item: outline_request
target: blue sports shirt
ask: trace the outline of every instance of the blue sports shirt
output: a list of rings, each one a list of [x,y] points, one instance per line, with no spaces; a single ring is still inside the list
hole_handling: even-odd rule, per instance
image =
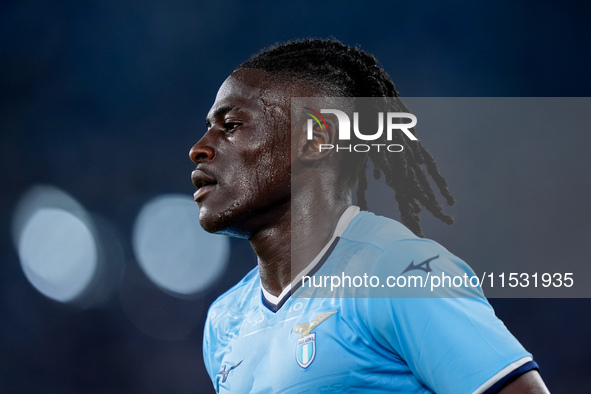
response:
[[[258,268],[253,269],[236,285],[216,300],[210,307],[205,328],[203,348],[206,367],[217,393],[335,393],[339,392],[380,393],[494,393],[511,379],[537,367],[531,356],[500,321],[478,287],[467,285],[430,288],[429,278],[437,274],[459,277],[475,275],[469,266],[434,241],[417,237],[399,222],[351,207],[341,217],[331,240],[319,254],[279,297],[274,297],[261,286]],[[365,275],[377,278],[371,284],[355,282],[339,288],[330,288],[330,278],[337,277],[343,281]],[[405,277],[391,283],[385,286],[387,277]]]

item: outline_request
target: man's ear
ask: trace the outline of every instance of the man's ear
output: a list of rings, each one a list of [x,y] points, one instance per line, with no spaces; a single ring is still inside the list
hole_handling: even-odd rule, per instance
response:
[[[304,125],[303,136],[299,155],[299,159],[304,162],[311,162],[321,160],[328,156],[334,148],[336,141],[337,131],[334,122],[331,120],[326,120],[326,124],[322,123],[321,125],[313,124],[312,135],[312,140],[308,139],[308,129],[307,124]]]

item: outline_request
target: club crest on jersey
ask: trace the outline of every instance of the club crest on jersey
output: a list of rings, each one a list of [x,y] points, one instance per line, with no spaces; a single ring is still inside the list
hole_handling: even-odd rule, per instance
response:
[[[314,359],[316,354],[316,349],[315,342],[316,334],[312,333],[304,338],[300,338],[297,343],[296,354],[296,359],[301,368],[307,368],[311,364]]]
[[[314,361],[316,353],[316,333],[311,333],[312,330],[329,317],[338,312],[336,311],[332,311],[330,312],[326,312],[319,315],[312,319],[310,323],[307,322],[299,324],[292,329],[292,332],[299,333],[300,337],[297,342],[296,347],[296,359],[299,366],[303,368],[306,368]]]

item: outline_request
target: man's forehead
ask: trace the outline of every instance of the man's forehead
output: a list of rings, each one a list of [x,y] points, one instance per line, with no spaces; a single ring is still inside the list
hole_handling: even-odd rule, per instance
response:
[[[262,90],[255,80],[246,80],[242,78],[237,78],[234,72],[223,83],[218,90],[214,104],[209,113],[215,113],[219,108],[224,107],[243,106],[250,103],[252,105],[260,102]]]
[[[221,112],[221,108],[231,108],[235,107],[248,108],[256,108],[260,109],[272,107],[282,107],[284,110],[289,111],[290,97],[307,96],[309,88],[303,89],[303,85],[295,83],[290,79],[273,77],[263,70],[253,69],[240,69],[233,72],[224,82],[221,86],[216,96],[216,100],[209,113],[207,118]]]
[[[262,70],[238,70],[231,74],[222,84],[217,93],[215,101],[206,118],[210,120],[219,115],[235,108],[259,108],[263,106],[263,98],[264,92],[263,85],[265,74]]]
[[[266,73],[260,70],[239,70],[232,73],[223,83],[219,89],[216,96],[216,101],[220,101],[230,96],[242,97],[246,99],[253,99],[260,98],[265,78]]]

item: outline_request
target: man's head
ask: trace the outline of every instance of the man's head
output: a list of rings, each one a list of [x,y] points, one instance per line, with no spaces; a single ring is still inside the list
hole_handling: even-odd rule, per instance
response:
[[[240,65],[221,87],[208,117],[208,133],[191,149],[191,159],[198,164],[194,182],[198,188],[203,182],[210,185],[196,191],[196,201],[201,205],[200,221],[206,230],[247,236],[248,229],[240,227],[247,223],[250,228],[262,225],[283,209],[289,209],[290,179],[290,122],[290,97],[398,97],[398,93],[386,72],[379,66],[375,57],[357,48],[347,46],[335,40],[313,40],[309,39],[279,44],[262,51]],[[398,142],[405,147],[402,153],[369,152],[376,177],[383,172],[387,183],[394,191],[403,222],[417,234],[421,234],[419,215],[422,205],[434,215],[449,224],[453,219],[444,214],[428,179],[430,175],[450,206],[453,202],[444,178],[440,175],[434,160],[418,141],[409,142],[401,138]],[[347,184],[359,179],[358,204],[365,210],[365,166],[367,155],[355,155],[348,163],[347,175],[353,167],[355,174],[345,180]],[[405,107],[392,109],[404,111]]]
[[[283,210],[290,198],[290,163],[285,158],[285,152],[289,152],[290,143],[288,134],[280,131],[285,122],[285,99],[282,91],[268,83],[266,73],[261,70],[236,70],[221,86],[206,119],[208,130],[201,140],[190,150],[190,157],[198,165],[192,176],[197,190],[195,200],[200,206],[200,222],[207,231],[224,233],[241,237],[248,237],[258,221],[262,226],[277,210]]]

